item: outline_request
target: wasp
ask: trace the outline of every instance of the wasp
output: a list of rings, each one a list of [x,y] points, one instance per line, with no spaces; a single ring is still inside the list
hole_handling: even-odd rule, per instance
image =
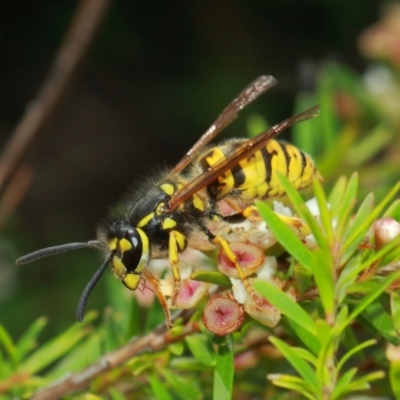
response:
[[[278,178],[279,173],[287,177],[297,190],[306,189],[319,174],[311,157],[289,143],[278,142],[274,138],[291,125],[315,117],[319,112],[319,107],[315,106],[281,122],[252,138],[234,139],[215,146],[207,146],[219,133],[237,117],[238,112],[277,83],[273,76],[260,76],[244,89],[223,111],[214,122],[174,168],[145,182],[142,186],[128,195],[122,206],[98,226],[96,240],[65,244],[36,251],[18,259],[17,264],[25,264],[47,256],[84,248],[94,248],[103,252],[104,260],[83,291],[77,306],[77,319],[82,322],[87,301],[92,290],[110,263],[115,276],[129,289],[136,290],[143,279],[149,280],[162,304],[167,317],[167,324],[171,325],[169,310],[164,297],[157,287],[158,282],[148,269],[149,262],[154,259],[167,259],[172,269],[177,293],[180,280],[178,264],[181,253],[190,248],[204,250],[205,241],[211,249],[222,249],[234,265],[247,290],[253,292],[227,240],[221,237],[210,229],[210,221],[221,220],[227,223],[246,218],[254,207],[255,200],[266,200],[284,196],[285,192]]]

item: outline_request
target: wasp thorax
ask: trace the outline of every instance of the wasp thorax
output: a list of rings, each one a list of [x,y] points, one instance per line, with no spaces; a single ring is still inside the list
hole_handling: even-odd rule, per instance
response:
[[[135,290],[139,284],[141,272],[146,268],[149,258],[149,243],[147,235],[140,228],[135,228],[123,221],[118,221],[113,223],[109,228],[108,242],[107,243],[109,248],[112,253],[111,263],[115,275],[119,279],[131,290]]]

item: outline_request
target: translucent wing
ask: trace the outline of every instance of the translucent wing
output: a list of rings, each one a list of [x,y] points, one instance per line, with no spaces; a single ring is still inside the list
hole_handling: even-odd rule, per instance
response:
[[[239,111],[245,107],[254,100],[272,87],[276,85],[277,82],[275,78],[271,76],[260,76],[247,86],[222,112],[215,121],[173,169],[171,174],[177,174],[183,170],[197,155],[203,148],[207,144],[212,140],[236,118]]]
[[[272,139],[289,127],[296,123],[313,118],[319,114],[319,106],[315,106],[311,108],[295,115],[273,126],[269,129],[246,141],[237,147],[224,158],[185,185],[172,196],[169,203],[169,210],[171,211],[177,208],[183,202],[190,198],[196,192],[212,183],[222,174],[236,165],[243,159],[250,156],[263,147],[265,143]]]

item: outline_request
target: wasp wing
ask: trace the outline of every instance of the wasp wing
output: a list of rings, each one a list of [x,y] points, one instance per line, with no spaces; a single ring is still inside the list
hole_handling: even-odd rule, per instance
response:
[[[244,142],[229,153],[222,159],[211,167],[179,189],[171,198],[169,202],[169,210],[172,211],[198,191],[214,182],[219,176],[236,165],[243,159],[250,156],[263,147],[265,143],[272,139],[289,127],[296,123],[313,118],[319,114],[319,105],[316,106],[297,114],[273,126],[267,130],[262,132],[256,136]]]
[[[234,120],[237,118],[237,113],[262,94],[278,83],[275,78],[271,76],[260,76],[247,86],[221,113],[215,121],[180,161],[171,172],[173,175],[180,173],[187,165],[191,163],[201,150]]]

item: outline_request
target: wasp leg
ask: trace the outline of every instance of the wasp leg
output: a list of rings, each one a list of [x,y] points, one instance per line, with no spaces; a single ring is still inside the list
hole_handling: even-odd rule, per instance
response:
[[[171,314],[170,313],[168,306],[167,301],[165,297],[162,293],[160,289],[159,281],[152,275],[150,271],[146,270],[144,272],[145,278],[149,281],[152,286],[155,293],[163,309],[165,316],[166,320],[166,324],[168,328],[172,328]]]
[[[228,242],[225,240],[219,237],[215,237],[214,242],[215,243],[220,246],[227,256],[228,258],[235,266],[239,276],[244,285],[246,290],[256,303],[260,302],[259,301],[255,292],[253,288],[247,279],[242,270],[237,260],[236,256],[229,246]]]
[[[169,231],[169,261],[172,267],[173,276],[174,280],[174,294],[172,298],[172,303],[174,304],[176,298],[180,291],[181,287],[181,281],[180,274],[179,270],[177,266],[179,259],[179,252],[184,250],[187,244],[186,238],[183,234],[175,230]]]

